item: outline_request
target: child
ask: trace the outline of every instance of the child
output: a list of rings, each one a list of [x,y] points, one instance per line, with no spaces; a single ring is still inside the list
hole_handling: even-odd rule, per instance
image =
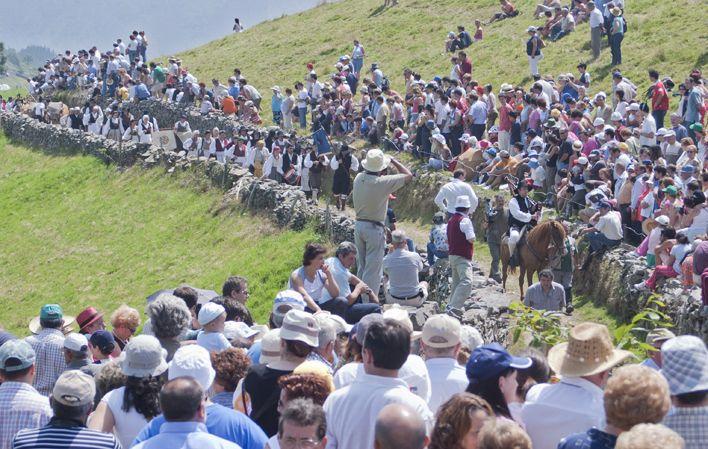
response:
[[[587,88],[590,86],[590,75],[588,71],[587,73],[587,64],[585,63],[581,63],[577,65],[578,72],[579,70],[578,84],[583,86]]]
[[[202,331],[197,338],[197,344],[203,347],[209,351],[214,351],[218,352],[231,347],[230,343],[223,333],[225,327],[226,315],[224,307],[214,303],[210,302],[203,305],[200,310],[198,316],[198,322],[202,327]]]

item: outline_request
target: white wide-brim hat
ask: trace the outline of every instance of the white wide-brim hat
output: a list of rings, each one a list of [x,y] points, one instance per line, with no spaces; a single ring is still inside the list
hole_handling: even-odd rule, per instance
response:
[[[379,172],[387,168],[391,161],[391,157],[385,154],[379,149],[372,149],[367,152],[366,157],[361,163],[365,170],[372,172]]]

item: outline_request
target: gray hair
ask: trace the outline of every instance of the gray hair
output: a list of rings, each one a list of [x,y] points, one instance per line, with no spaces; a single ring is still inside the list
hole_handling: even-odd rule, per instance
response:
[[[318,339],[319,344],[318,347],[320,349],[324,349],[329,343],[334,341],[337,335],[335,326],[333,322],[327,317],[322,317],[325,319],[317,319],[318,324],[320,328],[319,330]]]
[[[542,277],[550,278],[552,281],[554,278],[553,272],[549,269],[543,269],[545,270],[541,270],[538,275],[539,279]]]
[[[171,294],[167,293],[161,295],[148,305],[146,312],[150,319],[154,336],[158,338],[174,338],[180,335],[190,325],[192,318],[191,313],[186,304],[182,299]]]
[[[283,431],[283,426],[285,421],[292,423],[299,427],[305,427],[316,426],[316,437],[321,441],[325,436],[327,427],[325,414],[322,406],[315,404],[311,399],[299,398],[288,402],[281,414],[278,429],[278,435],[282,437]]]
[[[335,254],[337,258],[341,256],[345,257],[352,253],[357,253],[357,249],[354,243],[348,241],[344,241],[339,244]]]

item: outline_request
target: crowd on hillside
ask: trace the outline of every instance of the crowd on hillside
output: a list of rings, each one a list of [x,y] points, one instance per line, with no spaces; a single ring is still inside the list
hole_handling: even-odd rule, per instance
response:
[[[661,278],[680,277],[684,285],[700,283],[708,306],[708,187],[705,124],[706,87],[700,70],[693,70],[679,87],[678,109],[668,110],[673,81],[650,69],[651,90],[644,95],[617,69],[606,93],[592,83],[587,64],[553,78],[538,75],[545,39],[554,43],[588,20],[594,57],[600,56],[602,35],[609,39],[615,65],[621,64],[621,42],[626,30],[621,2],[576,2],[564,9],[557,0],[543,0],[533,15],[549,17],[543,29],[530,28],[526,49],[533,78],[531,87],[483,85],[472,76],[473,45],[484,37],[480,21],[472,38],[462,25],[444,44],[452,54],[450,75],[425,81],[411,69],[404,72],[405,93],[395,92],[379,63],[366,66],[364,45],[356,40],[350,54],[339,57],[334,76],[320,78],[313,64],[292,89],[273,86],[269,112],[282,128],[262,132],[242,125],[232,137],[221,130],[193,130],[186,114],[174,124],[160,124],[148,114],[135,118],[122,103],[153,98],[235,116],[246,125],[262,123],[263,96],[237,68],[224,85],[215,78],[208,87],[172,57],[166,65],[147,61],[145,32],[133,32],[127,45],[117,39],[112,51],[68,52],[47,64],[30,83],[33,96],[44,97],[57,89],[90,88],[93,99],[60,118],[61,125],[117,140],[150,143],[159,126],[172,128],[178,152],[185,158],[203,157],[241,166],[262,177],[299,185],[316,201],[325,169],[334,171],[333,194],[342,210],[351,194],[355,218],[354,242],[342,242],[330,258],[325,247],[311,243],[273,301],[267,324],[253,321],[246,278],[230,277],[216,298],[187,286],[149,297],[144,314],[123,304],[113,312],[107,327],[103,312],[88,306],[73,319],[59,304],[44,304],[24,339],[0,333],[0,448],[200,448],[437,449],[708,448],[708,351],[703,340],[661,328],[645,331],[649,358],[638,363],[630,353],[616,348],[604,324],[576,323],[566,341],[543,353],[529,350],[513,355],[498,342],[485,342],[477,329],[461,323],[472,289],[475,230],[471,215],[480,205],[475,189],[509,188],[511,200],[499,195],[485,206],[486,236],[492,258],[491,277],[500,278],[498,266],[505,243],[513,266],[517,266],[524,233],[540,221],[541,206],[554,207],[561,216],[587,223],[579,232],[592,257],[625,241],[635,244],[653,271],[636,289],[653,290]],[[414,178],[410,169],[395,158],[402,151],[423,159],[430,169],[453,172],[434,200],[437,207],[424,261],[406,231],[398,229],[390,200]],[[580,265],[570,223],[563,223],[563,242],[552,242],[557,254],[523,298],[528,307],[572,312],[572,273]],[[425,270],[446,258],[451,270],[451,291],[442,314],[431,316],[418,331],[408,315],[428,298]],[[374,145],[360,161],[346,143],[327,154],[318,150],[329,137],[362,137]],[[501,11],[487,21],[514,20],[520,13],[509,0],[500,0]],[[50,122],[48,102],[41,98],[28,113]],[[314,132],[312,145],[292,131],[298,127]],[[0,100],[2,109],[19,110],[18,102]]]

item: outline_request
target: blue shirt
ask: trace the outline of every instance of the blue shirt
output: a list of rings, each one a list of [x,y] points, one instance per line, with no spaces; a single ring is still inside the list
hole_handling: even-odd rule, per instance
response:
[[[239,445],[208,433],[203,423],[195,422],[165,422],[160,428],[158,434],[146,441],[133,447],[140,449],[163,449],[167,448],[174,449],[241,449]]]
[[[209,404],[206,409],[206,429],[208,433],[238,444],[244,449],[262,449],[267,442],[268,438],[260,427],[243,413],[215,404]],[[149,422],[141,431],[133,442],[134,446],[164,432],[164,424],[177,424],[175,423],[166,423],[164,416],[160,415]],[[159,446],[145,446],[149,448],[157,448],[162,449],[178,447],[166,444]],[[195,449],[200,446],[194,446]]]
[[[259,364],[260,360],[262,344],[262,340],[257,340],[259,341],[254,342],[252,346],[248,349],[247,354],[253,364]]]
[[[240,92],[240,87],[236,85],[235,85],[228,88],[228,94],[236,100]]]
[[[139,99],[140,100],[142,100],[150,98],[151,94],[150,93],[145,85],[141,83],[135,86],[135,97]]]
[[[283,99],[283,96],[273,95],[271,99],[271,110],[274,112],[281,112],[281,107]]]
[[[584,433],[573,434],[562,439],[559,444],[557,449],[614,449],[617,440],[617,436],[607,433],[596,428],[593,428]]]

